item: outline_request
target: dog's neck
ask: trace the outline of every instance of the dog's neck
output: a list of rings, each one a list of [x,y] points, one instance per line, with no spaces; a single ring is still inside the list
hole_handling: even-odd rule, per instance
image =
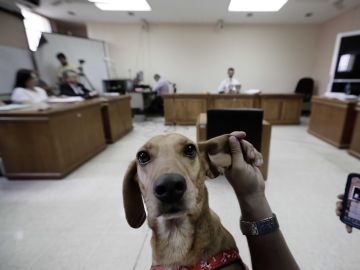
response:
[[[236,247],[235,241],[221,224],[219,219],[215,213],[209,208],[207,198],[203,204],[200,216],[195,219],[190,216],[172,220],[158,219],[150,225],[153,232],[151,243],[153,252],[153,265],[162,265],[171,267],[191,265],[197,263],[200,259],[204,259],[223,250]]]

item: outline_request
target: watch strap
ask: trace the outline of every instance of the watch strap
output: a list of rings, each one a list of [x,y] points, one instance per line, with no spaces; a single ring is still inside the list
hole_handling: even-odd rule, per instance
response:
[[[274,213],[271,217],[267,218],[257,221],[245,221],[241,219],[240,220],[240,227],[243,234],[249,236],[256,236],[268,234],[277,231],[279,228],[279,224],[278,222],[275,214]]]

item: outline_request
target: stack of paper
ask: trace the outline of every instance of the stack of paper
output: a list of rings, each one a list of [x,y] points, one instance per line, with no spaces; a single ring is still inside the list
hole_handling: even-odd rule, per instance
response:
[[[80,97],[76,96],[78,97],[52,97],[47,100],[48,103],[68,103],[79,102],[84,101],[84,98]]]

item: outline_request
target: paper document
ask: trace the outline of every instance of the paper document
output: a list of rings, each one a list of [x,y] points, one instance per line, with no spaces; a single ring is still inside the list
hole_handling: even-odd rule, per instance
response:
[[[5,111],[14,110],[26,108],[31,106],[27,104],[10,104],[8,105],[0,106],[0,111]]]
[[[84,101],[84,98],[76,96],[77,97],[52,97],[47,100],[48,103],[66,103],[79,102]]]

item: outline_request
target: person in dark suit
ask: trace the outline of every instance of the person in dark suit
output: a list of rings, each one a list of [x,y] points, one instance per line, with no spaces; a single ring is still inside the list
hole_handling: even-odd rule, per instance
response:
[[[60,94],[66,96],[79,96],[85,98],[89,98],[97,96],[99,94],[95,91],[91,91],[87,89],[84,85],[78,82],[78,77],[76,72],[69,70],[64,72],[63,77],[64,82],[60,86]]]

